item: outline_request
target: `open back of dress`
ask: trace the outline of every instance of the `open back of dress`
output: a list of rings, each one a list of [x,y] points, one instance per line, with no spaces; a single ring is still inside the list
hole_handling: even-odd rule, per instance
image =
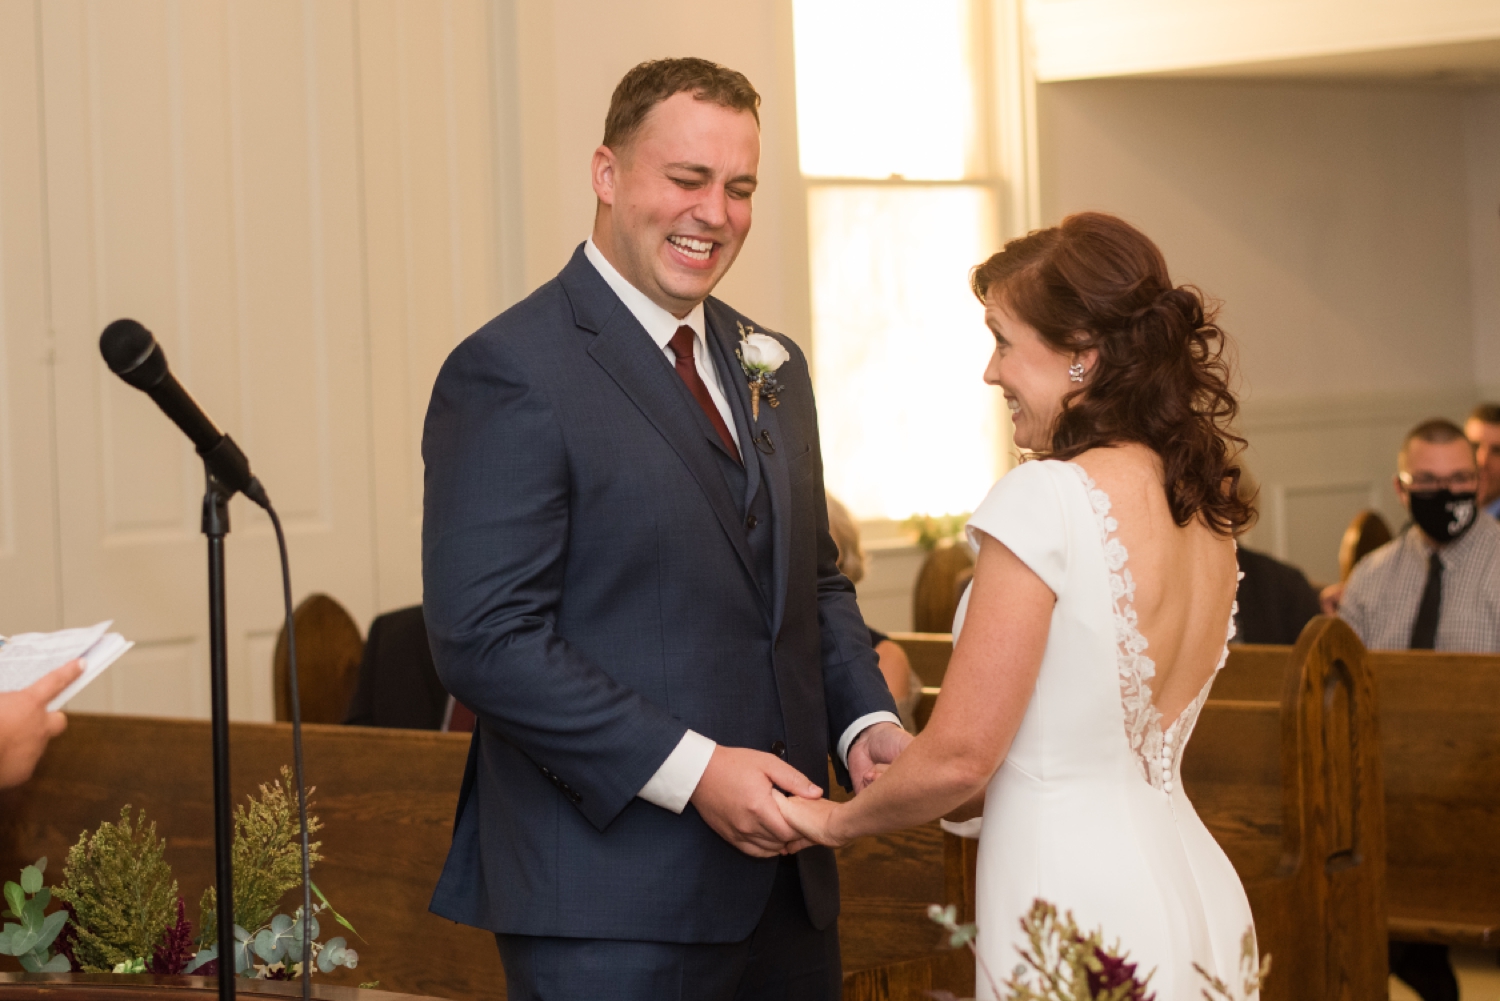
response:
[[[1006,759],[989,783],[980,841],[977,896],[978,947],[988,969],[1002,979],[1016,967],[1024,940],[1018,923],[1038,897],[1072,913],[1083,930],[1101,929],[1106,942],[1119,941],[1142,972],[1155,971],[1150,985],[1160,999],[1199,997],[1204,983],[1194,964],[1232,984],[1238,980],[1242,940],[1253,924],[1247,899],[1231,864],[1198,817],[1177,780],[1178,766],[1213,678],[1165,730],[1149,695],[1153,667],[1136,619],[1127,551],[1117,538],[1109,497],[1075,464],[1043,460],[1018,467],[996,485],[969,522],[969,531],[987,533],[1015,553],[1056,595],[1047,645],[1034,693]],[[957,636],[967,610],[966,598],[954,622]],[[980,998],[995,996],[981,976]]]

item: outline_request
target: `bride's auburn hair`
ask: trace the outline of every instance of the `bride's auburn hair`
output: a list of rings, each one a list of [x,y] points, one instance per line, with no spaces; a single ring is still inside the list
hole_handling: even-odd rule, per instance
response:
[[[1098,357],[1084,385],[1065,396],[1044,457],[1069,460],[1091,449],[1132,441],[1152,449],[1163,461],[1165,493],[1175,522],[1182,526],[1198,515],[1217,533],[1233,536],[1248,526],[1256,514],[1250,502],[1238,496],[1239,467],[1235,462],[1246,441],[1229,429],[1239,409],[1231,387],[1225,335],[1196,287],[1172,285],[1162,252],[1149,238],[1119,217],[1089,211],[1068,216],[1060,224],[1011,241],[971,273],[971,288],[982,303],[994,297],[1061,354],[1095,349]]]

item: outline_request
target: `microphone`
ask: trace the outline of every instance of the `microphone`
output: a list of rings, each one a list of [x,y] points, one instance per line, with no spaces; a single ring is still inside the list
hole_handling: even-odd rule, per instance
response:
[[[212,477],[232,494],[241,492],[262,508],[270,510],[270,501],[260,482],[252,475],[247,457],[228,435],[221,432],[170,372],[164,354],[149,330],[133,319],[119,319],[108,325],[100,336],[100,351],[109,368],[126,382],[150,396],[167,416],[188,436]]]

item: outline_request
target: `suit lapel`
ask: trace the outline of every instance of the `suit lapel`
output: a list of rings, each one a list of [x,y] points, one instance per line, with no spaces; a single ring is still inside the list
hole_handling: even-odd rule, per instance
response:
[[[744,377],[735,353],[738,342],[738,333],[733,316],[725,305],[710,297],[705,303],[705,323],[710,336],[716,341],[729,369],[726,391],[735,411],[748,475],[752,466],[757,466],[768,489],[772,511],[773,555],[772,636],[779,634],[785,606],[790,547],[790,492],[786,451],[780,446],[781,438],[775,410],[762,399],[758,420],[752,421],[748,380]],[[768,455],[765,449],[767,440],[775,451]],[[755,488],[751,485],[749,497],[753,497]]]
[[[753,562],[745,536],[739,509],[711,452],[702,447],[704,436],[700,423],[706,422],[651,338],[579,250],[561,276],[572,300],[578,325],[597,334],[587,351],[675,450],[708,499],[710,505],[752,581],[756,580]]]

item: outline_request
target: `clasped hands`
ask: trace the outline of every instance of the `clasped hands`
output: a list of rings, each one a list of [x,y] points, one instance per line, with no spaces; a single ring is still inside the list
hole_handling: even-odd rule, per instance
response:
[[[827,830],[827,821],[837,806],[822,799],[822,789],[781,758],[764,752],[720,745],[716,748],[690,801],[712,829],[736,848],[757,858],[790,854],[814,844],[838,845]],[[913,737],[894,723],[878,723],[863,731],[848,750],[848,767],[857,794],[867,787],[904,749]]]

